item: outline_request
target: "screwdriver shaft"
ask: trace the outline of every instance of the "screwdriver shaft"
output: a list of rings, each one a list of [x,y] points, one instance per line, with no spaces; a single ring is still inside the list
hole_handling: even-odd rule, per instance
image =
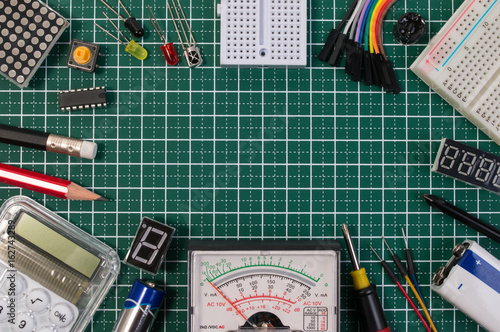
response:
[[[355,251],[353,246],[352,239],[347,226],[346,224],[342,224],[342,230],[346,244],[347,248],[351,261],[354,270],[360,270],[360,267],[358,259]]]

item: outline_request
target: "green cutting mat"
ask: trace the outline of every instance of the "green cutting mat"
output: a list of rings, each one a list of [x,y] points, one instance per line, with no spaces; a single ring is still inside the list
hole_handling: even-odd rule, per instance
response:
[[[380,265],[369,249],[370,243],[389,260],[389,253],[382,248],[381,234],[402,256],[403,242],[401,228],[405,229],[418,266],[418,276],[437,328],[441,331],[480,331],[477,325],[429,290],[432,274],[450,258],[453,245],[467,238],[473,239],[500,258],[500,248],[497,244],[431,210],[419,197],[432,191],[499,227],[499,197],[429,172],[441,137],[451,138],[499,154],[500,148],[455,111],[407,69],[429,40],[450,17],[461,1],[400,0],[388,13],[384,35],[387,52],[395,67],[403,92],[396,96],[348,80],[343,69],[330,67],[316,59],[328,32],[346,14],[348,2],[344,0],[314,0],[309,2],[308,67],[300,69],[219,68],[219,24],[213,2],[181,0],[203,54],[204,66],[188,69],[184,59],[177,67],[167,67],[159,49],[160,41],[148,20],[143,22],[147,30],[144,44],[151,55],[143,63],[124,53],[124,48],[92,25],[96,21],[112,30],[103,18],[104,5],[97,0],[47,0],[48,4],[70,20],[70,25],[27,89],[21,90],[4,79],[0,79],[0,122],[93,140],[100,146],[97,158],[91,161],[0,144],[0,161],[55,176],[67,178],[109,198],[109,202],[69,202],[3,185],[0,189],[0,201],[21,193],[35,199],[116,249],[124,257],[142,216],[148,216],[177,228],[176,235],[160,274],[153,278],[157,283],[167,286],[168,298],[152,331],[187,331],[187,268],[186,243],[188,239],[310,239],[338,238],[344,248],[340,227],[343,222],[349,224],[362,263],[374,283],[378,284],[386,316],[393,331],[424,331],[423,327],[398,290],[382,272]],[[136,278],[151,277],[123,264],[120,275],[86,331],[111,331],[131,285]],[[109,103],[108,108],[67,113],[58,109],[58,91],[93,86],[107,86]],[[95,41],[102,46],[101,68],[93,75],[65,68],[68,43],[73,38]],[[429,31],[419,44],[407,47],[396,45],[391,32],[395,19],[407,11],[416,11],[429,21]],[[358,324],[351,295],[350,264],[345,250],[342,255],[341,331],[358,331]],[[165,0],[124,1],[132,15],[147,19],[147,4],[151,5],[164,29],[167,10]],[[172,22],[168,20],[167,37],[180,50]]]

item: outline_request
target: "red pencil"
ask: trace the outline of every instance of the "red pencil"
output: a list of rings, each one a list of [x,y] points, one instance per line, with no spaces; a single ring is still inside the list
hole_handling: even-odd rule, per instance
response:
[[[106,201],[106,199],[70,181],[23,169],[0,163],[0,182],[49,195],[64,199],[75,200],[89,200]]]

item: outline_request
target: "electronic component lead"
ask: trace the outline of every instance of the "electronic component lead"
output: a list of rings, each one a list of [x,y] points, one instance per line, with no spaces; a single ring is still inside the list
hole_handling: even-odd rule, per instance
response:
[[[196,67],[202,64],[203,62],[199,48],[194,37],[179,0],[172,0],[172,4],[176,13],[176,16],[174,16],[172,9],[168,1],[167,0],[167,5],[171,16],[182,47],[189,67]],[[181,27],[185,40],[184,42],[179,29],[179,26]],[[187,29],[189,36],[189,38],[186,32]],[[179,10],[182,15],[182,19],[179,12]],[[177,19],[180,26],[176,22]],[[176,6],[175,1],[178,1]]]
[[[125,37],[125,36],[119,29],[109,18],[105,13],[103,13],[104,15],[120,34],[128,43],[128,44],[125,43],[105,29],[96,23],[94,24],[110,36],[119,42],[123,45],[126,46],[125,51],[140,60],[145,60],[148,54],[146,50],[140,45],[136,43],[133,39],[129,40]]]
[[[121,19],[124,21],[124,24],[127,29],[137,38],[142,38],[144,35],[144,31],[140,24],[138,22],[136,18],[130,15],[126,8],[123,4],[121,0],[117,0],[129,17],[130,18],[126,19],[124,18],[108,4],[103,0],[100,1],[105,5],[112,11]]]
[[[164,43],[160,48],[162,51],[166,60],[169,65],[175,65],[177,64],[179,59],[178,58],[176,51],[172,42],[168,43],[167,42],[162,30],[158,23],[158,22],[150,6],[148,4],[148,7],[153,17],[153,19],[148,15],[149,18],[152,24],[159,35],[161,39]]]

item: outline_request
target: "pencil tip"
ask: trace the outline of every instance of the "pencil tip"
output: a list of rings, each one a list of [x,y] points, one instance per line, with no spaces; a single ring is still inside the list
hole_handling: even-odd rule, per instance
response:
[[[104,197],[100,197],[95,200],[97,201],[107,201],[109,200]]]

